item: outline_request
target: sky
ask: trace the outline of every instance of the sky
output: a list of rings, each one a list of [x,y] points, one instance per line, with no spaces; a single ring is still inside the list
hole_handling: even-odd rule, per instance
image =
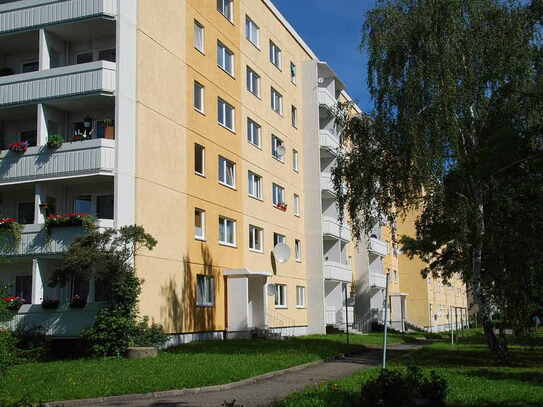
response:
[[[366,82],[367,58],[360,50],[361,30],[365,13],[373,7],[374,0],[271,0],[321,60],[328,63],[346,85],[348,92],[363,110],[367,112],[371,111],[372,104],[367,89]]]

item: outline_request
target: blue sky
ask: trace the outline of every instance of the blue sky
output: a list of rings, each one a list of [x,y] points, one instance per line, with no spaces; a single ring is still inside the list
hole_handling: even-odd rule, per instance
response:
[[[364,111],[371,111],[371,102],[366,85],[366,58],[359,49],[363,19],[366,12],[374,6],[374,0],[273,0],[273,2],[318,56],[322,60],[328,62],[346,85],[350,94]]]

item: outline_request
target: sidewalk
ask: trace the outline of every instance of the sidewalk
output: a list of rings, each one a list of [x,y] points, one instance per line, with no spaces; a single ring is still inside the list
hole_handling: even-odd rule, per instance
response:
[[[157,397],[158,394],[125,396],[106,398],[102,401],[97,401],[93,404],[81,400],[68,403],[48,403],[47,406],[73,407],[77,406],[132,407],[220,407],[226,401],[236,400],[236,404],[245,407],[263,407],[284,399],[293,392],[300,391],[309,386],[316,385],[344,377],[350,376],[359,370],[379,366],[382,355],[381,350],[376,347],[372,347],[362,354],[348,356],[330,361],[312,365],[307,368],[253,381],[249,380],[238,386],[224,390],[195,392],[190,390],[183,392],[164,392],[164,397]],[[390,357],[395,357],[404,352],[419,349],[422,345],[413,345],[401,344],[390,346]]]

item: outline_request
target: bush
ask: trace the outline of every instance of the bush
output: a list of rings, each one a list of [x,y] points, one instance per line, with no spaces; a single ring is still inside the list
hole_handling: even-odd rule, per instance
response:
[[[16,345],[17,345],[17,340],[15,336],[12,332],[5,330],[0,330],[0,378],[4,376],[9,368],[19,362],[17,355],[18,353]]]
[[[420,368],[411,367],[406,371],[395,371],[385,370],[376,378],[368,382],[362,386],[361,401],[360,407],[412,407],[417,405],[424,400],[429,402],[432,407],[443,405],[448,389],[447,381],[432,371],[429,377],[425,376]]]
[[[43,328],[39,327],[36,327],[31,329],[17,330],[14,334],[18,355],[18,359],[22,362],[26,363],[43,361],[48,359],[51,353],[50,341],[47,337]]]

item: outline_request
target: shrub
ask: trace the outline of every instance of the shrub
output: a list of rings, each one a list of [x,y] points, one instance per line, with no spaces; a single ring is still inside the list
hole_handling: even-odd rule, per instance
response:
[[[63,138],[57,135],[51,135],[48,137],[47,146],[50,149],[56,149],[61,147],[64,141]]]
[[[41,327],[36,327],[29,329],[20,329],[14,332],[14,336],[16,340],[16,344],[18,357],[18,360],[25,363],[37,362],[47,360],[51,352],[51,343],[47,337],[45,330]]]
[[[13,333],[9,331],[5,330],[0,330],[0,378],[4,376],[9,368],[17,363],[18,359],[17,355],[18,353],[16,345],[17,345],[17,340]]]

